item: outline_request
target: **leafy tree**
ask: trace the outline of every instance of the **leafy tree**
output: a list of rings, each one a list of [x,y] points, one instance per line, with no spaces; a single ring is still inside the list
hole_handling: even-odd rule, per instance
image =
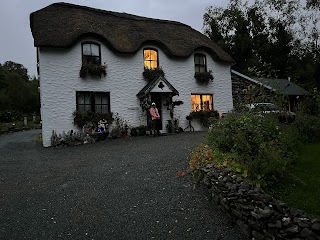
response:
[[[255,74],[260,76],[264,73],[266,77],[276,77],[285,78],[290,76],[292,80],[297,82],[310,89],[314,87],[320,87],[320,76],[319,71],[320,61],[319,34],[320,10],[320,1],[307,0],[305,6],[298,0],[290,0],[286,1],[280,0],[257,0],[252,4],[244,3],[240,0],[229,0],[229,5],[225,8],[213,6],[208,7],[204,15],[204,33],[211,39],[218,44],[234,58],[236,62],[235,69],[250,75]]]
[[[40,107],[40,101],[38,88],[39,82],[36,78],[30,79],[27,73],[27,69],[21,64],[9,61],[8,61],[3,64],[0,64],[0,110],[1,108],[0,114],[4,112],[15,112],[20,114],[24,114],[39,113]]]

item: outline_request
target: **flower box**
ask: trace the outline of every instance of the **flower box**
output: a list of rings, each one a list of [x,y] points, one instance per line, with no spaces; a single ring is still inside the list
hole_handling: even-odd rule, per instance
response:
[[[106,65],[95,64],[88,62],[84,63],[83,63],[81,68],[80,71],[80,76],[81,78],[85,78],[88,76],[95,77],[99,77],[100,79],[103,75],[105,77],[107,73],[106,72]]]
[[[145,66],[143,74],[144,79],[149,80],[147,81],[151,81],[160,76],[164,76],[165,75],[164,72],[161,67],[153,68],[146,68]]]
[[[201,83],[209,83],[210,80],[211,82],[214,78],[212,74],[212,71],[211,70],[207,72],[196,72],[194,76],[197,81]]]

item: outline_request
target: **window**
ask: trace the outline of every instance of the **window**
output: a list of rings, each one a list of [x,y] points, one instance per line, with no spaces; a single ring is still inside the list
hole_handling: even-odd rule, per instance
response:
[[[192,94],[191,97],[192,107],[192,111],[198,111],[202,110],[206,111],[213,110],[213,96],[208,94],[209,95],[201,94]]]
[[[195,54],[194,54],[195,70],[195,72],[207,72],[206,57],[204,54],[197,53]]]
[[[110,112],[110,94],[107,92],[77,92],[76,94],[77,110],[81,112],[85,112],[90,111],[100,113],[106,113]]]
[[[94,64],[101,64],[101,53],[100,44],[89,42],[85,42],[83,43],[82,44],[82,62],[85,63],[89,63],[87,62]]]
[[[151,49],[144,49],[143,53],[144,55],[144,67],[147,68],[153,69],[158,67],[158,54],[157,50]]]

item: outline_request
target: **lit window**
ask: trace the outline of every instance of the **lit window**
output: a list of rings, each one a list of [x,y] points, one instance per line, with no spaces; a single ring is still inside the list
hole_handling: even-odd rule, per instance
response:
[[[197,53],[195,54],[194,54],[195,70],[195,72],[206,72],[207,70],[206,60],[206,56],[203,54]]]
[[[144,67],[146,68],[153,69],[158,67],[158,52],[156,50],[150,49],[144,49],[143,53],[144,55]]]
[[[89,63],[87,62],[94,64],[101,64],[101,52],[100,45],[96,43],[86,42],[84,43],[82,43],[82,62],[85,63]]]
[[[77,106],[77,110],[81,112],[85,112],[89,111],[99,113],[106,113],[110,112],[110,96],[109,92],[77,92],[76,95]]]
[[[206,111],[213,110],[213,97],[212,95],[198,94],[193,94],[191,95],[192,111],[198,111],[202,110]]]

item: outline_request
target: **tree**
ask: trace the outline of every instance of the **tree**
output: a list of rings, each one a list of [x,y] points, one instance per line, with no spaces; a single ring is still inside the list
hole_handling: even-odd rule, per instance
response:
[[[27,69],[21,64],[9,61],[8,61],[3,64],[0,64],[0,106],[1,112],[6,112],[11,111],[23,114],[39,113],[40,107],[40,101],[38,88],[39,82],[36,78],[30,79],[27,73]]]
[[[228,6],[224,8],[212,6],[207,8],[204,17],[204,33],[211,39],[218,44],[234,58],[236,62],[235,69],[249,75],[257,73],[261,75],[265,73],[269,77],[276,77],[285,78],[290,76],[292,80],[304,84],[306,88],[320,87],[319,62],[320,52],[319,45],[320,1],[308,0],[303,8],[299,0],[290,0],[286,1],[280,0],[257,0],[252,4],[244,3],[240,0],[230,0]],[[251,68],[251,72],[247,70]]]

